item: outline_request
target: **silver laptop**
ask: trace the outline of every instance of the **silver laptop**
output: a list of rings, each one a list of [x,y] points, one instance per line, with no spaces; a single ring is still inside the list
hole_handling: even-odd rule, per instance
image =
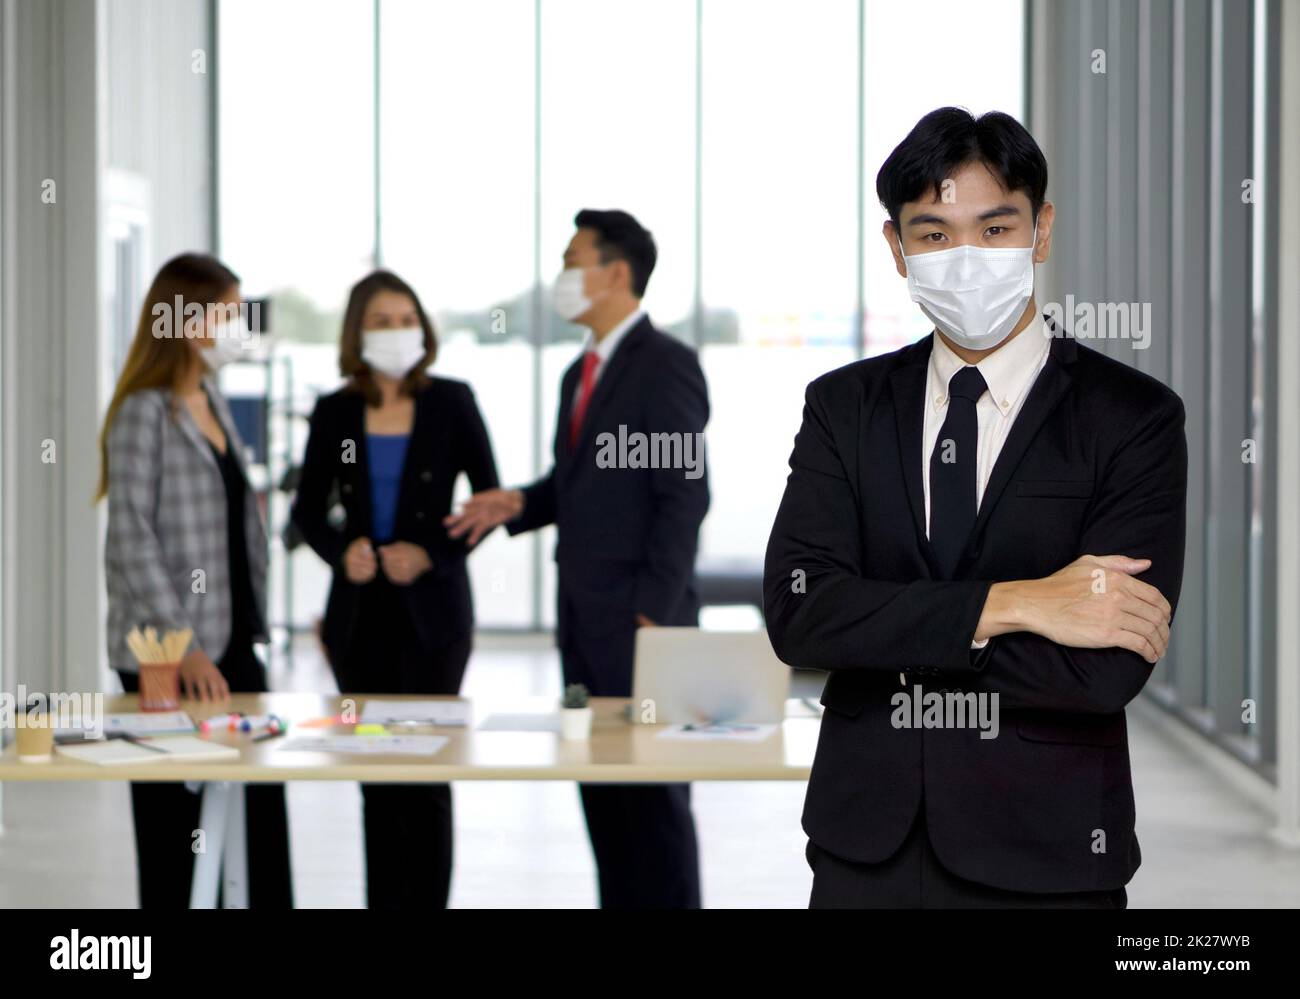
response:
[[[746,632],[702,631],[697,628],[655,626],[637,629],[631,721],[674,724],[721,722],[771,723],[783,721],[790,682],[790,669],[775,656],[765,630]]]

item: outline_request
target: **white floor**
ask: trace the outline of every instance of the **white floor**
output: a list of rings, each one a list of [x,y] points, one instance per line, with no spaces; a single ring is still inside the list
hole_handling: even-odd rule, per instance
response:
[[[1130,734],[1144,863],[1128,890],[1131,907],[1300,907],[1300,851],[1288,851],[1268,838],[1269,817],[1136,711],[1130,711]],[[456,860],[452,904],[457,907],[589,907],[595,904],[594,874],[575,785],[549,782],[455,784]],[[124,784],[21,784],[4,786],[4,831],[0,838],[0,907],[118,907],[135,905],[134,866],[128,793]],[[799,823],[803,784],[763,783],[696,783],[693,798],[701,846],[704,903],[711,907],[803,907],[810,887]],[[358,907],[363,899],[359,793],[354,783],[301,783],[289,786],[296,900],[301,907]],[[470,697],[490,690],[559,695],[558,660],[546,636],[481,637],[463,689]],[[310,641],[302,641],[293,671],[278,670],[272,681],[276,689],[333,689],[331,679]]]

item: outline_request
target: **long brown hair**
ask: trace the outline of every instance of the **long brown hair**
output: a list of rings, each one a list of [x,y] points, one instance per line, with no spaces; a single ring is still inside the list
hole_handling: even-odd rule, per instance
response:
[[[362,321],[371,300],[379,291],[390,291],[407,296],[412,300],[424,334],[425,357],[404,376],[399,391],[412,396],[429,382],[425,370],[435,360],[438,344],[436,331],[413,288],[395,274],[386,270],[376,270],[357,282],[351,290],[344,316],[340,345],[340,373],[348,380],[346,389],[362,393],[369,406],[379,406],[382,396],[373,378],[370,367],[362,358]]]
[[[201,309],[203,317],[240,281],[237,275],[213,256],[188,252],[172,258],[162,266],[146,294],[133,340],[110,402],[100,434],[100,474],[95,500],[103,499],[108,489],[108,438],[113,421],[125,399],[137,391],[154,388],[176,389],[195,363],[199,363],[187,340],[204,332],[189,329],[194,308]]]

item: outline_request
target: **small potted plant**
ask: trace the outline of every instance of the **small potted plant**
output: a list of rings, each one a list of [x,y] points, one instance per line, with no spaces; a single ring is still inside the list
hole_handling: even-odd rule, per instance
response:
[[[561,712],[561,728],[562,738],[569,740],[584,740],[589,738],[592,726],[592,709],[589,703],[589,690],[584,684],[577,683],[566,686],[562,699]]]

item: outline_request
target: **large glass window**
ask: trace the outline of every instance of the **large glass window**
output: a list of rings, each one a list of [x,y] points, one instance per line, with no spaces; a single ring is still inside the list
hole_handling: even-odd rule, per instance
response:
[[[487,0],[465,5],[404,0],[264,3],[222,0],[219,10],[221,248],[251,293],[270,293],[279,352],[292,358],[298,407],[337,383],[335,348],[345,290],[378,260],[410,281],[437,318],[444,343],[434,372],[470,381],[487,420],[504,482],[519,485],[549,468],[561,372],[576,357],[583,331],[551,316],[547,294],[578,209],[620,207],[633,213],[654,233],[661,255],[644,304],[658,326],[699,348],[713,403],[708,442],[713,504],[702,537],[701,565],[758,572],[808,381],[831,368],[903,343],[925,332],[881,244],[873,177],[882,159],[921,114],[945,102],[1021,113],[1023,4],[921,0],[903,7],[850,0]],[[479,623],[490,628],[548,625],[553,619],[552,539],[512,540],[498,535],[471,560]],[[326,569],[307,553],[295,556],[295,617],[303,625],[320,613]],[[899,43],[938,19],[955,30],[927,35],[925,51]]]
[[[310,322],[313,313],[338,314],[350,286],[372,262],[375,208],[373,85],[373,13],[371,3],[294,0],[260,3],[255,0],[223,0],[218,21],[220,248],[249,289],[279,293],[277,322],[293,339],[311,339],[337,330]],[[292,311],[294,326],[284,328]]]
[[[535,419],[533,327],[534,257],[534,27],[530,7],[511,0],[456,4],[387,0],[380,6],[380,242],[383,264],[410,282],[436,317],[443,342],[434,372],[470,382],[489,429],[500,474],[506,484],[527,481],[536,471],[532,434]],[[534,547],[496,531],[470,561],[480,622],[522,628],[533,624]]]
[[[548,291],[562,265],[562,254],[574,230],[573,217],[580,208],[621,208],[635,215],[654,234],[659,256],[643,303],[655,324],[688,340],[694,278],[694,110],[695,0],[568,0],[541,3],[539,271]],[[543,405],[539,417],[548,463],[557,415],[561,374],[574,359],[585,330],[561,321],[547,308],[544,313],[541,383]],[[543,551],[541,615],[544,624],[553,622],[555,565],[549,558],[551,542],[547,537]],[[633,44],[611,44],[611,39],[635,40]]]
[[[705,309],[702,356],[714,408],[707,439],[713,500],[701,547],[706,564],[726,562],[757,569],[783,487],[791,443],[800,420],[804,387],[812,378],[857,357],[854,336],[856,237],[858,4],[846,2],[801,5],[796,15],[784,0],[711,0],[703,4],[702,145],[702,292]]]

